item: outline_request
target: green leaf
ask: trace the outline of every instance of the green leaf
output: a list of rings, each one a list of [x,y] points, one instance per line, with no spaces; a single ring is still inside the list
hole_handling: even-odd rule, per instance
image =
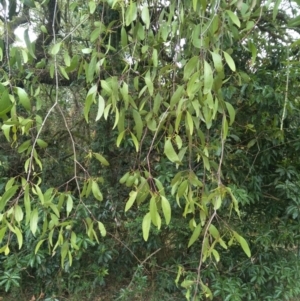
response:
[[[101,236],[104,237],[106,236],[106,231],[105,227],[102,222],[98,221],[98,226]]]
[[[19,185],[14,185],[3,194],[0,201],[0,211],[1,213],[4,209],[7,203],[15,194],[19,188]]]
[[[145,76],[145,82],[148,89],[150,95],[152,96],[154,91],[154,88],[152,80],[150,75],[150,71],[148,71]]]
[[[220,54],[219,53],[211,52],[212,58],[213,58],[214,66],[217,71],[218,72],[222,72],[223,70],[222,58]]]
[[[158,53],[157,49],[154,48],[153,50],[152,57],[153,66],[156,67],[158,67]]]
[[[37,139],[37,143],[39,147],[43,148],[47,148],[48,144],[48,143],[41,139]]]
[[[214,237],[214,239],[218,240],[220,236],[219,232],[216,227],[212,224],[209,226],[209,230],[210,234]]]
[[[132,22],[136,20],[137,16],[137,7],[136,2],[131,2],[129,6],[127,8],[125,16],[125,22],[126,26],[129,26]]]
[[[85,101],[84,111],[84,115],[87,123],[89,122],[88,118],[90,110],[90,108],[92,104],[93,103],[95,98],[95,94],[92,94],[88,95]]]
[[[24,89],[17,87],[16,90],[17,88],[17,92],[20,102],[20,104],[28,111],[32,110],[31,109],[31,105],[30,100],[28,96],[28,95]]]
[[[100,154],[96,153],[93,153],[93,155],[99,162],[105,166],[109,166],[109,162]]]
[[[103,97],[99,94],[98,99],[98,113],[97,111],[96,121],[100,120],[100,119],[102,116],[104,112],[105,105],[105,101]]]
[[[233,107],[230,103],[226,102],[225,103],[226,107],[229,114],[230,120],[229,125],[232,125],[235,119],[235,111]]]
[[[180,163],[180,162],[179,158],[174,149],[170,138],[166,140],[164,147],[164,152],[168,159],[172,162]]]
[[[228,122],[226,117],[225,116],[224,114],[222,125],[222,139],[225,140],[226,140],[228,132]]]
[[[14,216],[16,221],[19,222],[23,220],[24,214],[22,208],[18,205],[16,205],[14,211]]]
[[[226,12],[234,24],[238,27],[239,27],[241,26],[240,21],[236,14],[235,14],[231,11],[230,10],[226,10]]]
[[[123,27],[122,26],[121,33],[121,44],[124,49],[126,47],[128,43],[128,39],[126,29]]]
[[[188,248],[193,244],[194,244],[196,240],[197,240],[200,235],[201,231],[202,228],[200,223],[199,223],[194,230],[192,235],[190,239],[188,244]]]
[[[36,59],[36,57],[33,50],[33,46],[31,40],[30,42],[28,30],[27,28],[24,32],[24,39],[26,46],[27,49],[29,53],[32,57]]]
[[[68,217],[73,208],[73,200],[71,196],[72,195],[68,195],[66,203],[66,207],[67,217]]]
[[[53,46],[51,50],[51,54],[53,55],[57,55],[60,50],[61,44],[61,42],[58,43],[54,45]]]
[[[95,1],[89,1],[89,8],[90,14],[93,14],[95,11],[97,6],[96,5]]]
[[[13,106],[9,96],[8,90],[7,92],[6,88],[3,88],[3,91],[0,91],[0,116],[2,116],[10,111],[12,107]],[[2,126],[2,127],[3,128],[5,125]],[[0,87],[1,89],[1,84]]]
[[[38,209],[36,208],[31,212],[30,221],[30,229],[33,235],[35,236],[36,230],[37,230],[38,222]]]
[[[64,57],[63,55],[64,59],[64,62],[67,67],[70,67],[71,65],[71,60],[70,56],[68,52],[64,52]]]
[[[182,86],[178,86],[174,94],[172,95],[170,103],[170,109],[174,109],[172,108],[178,103],[181,98],[182,95],[184,91],[184,87]]]
[[[189,79],[195,69],[196,67],[197,69],[197,64],[199,60],[199,56],[195,56],[191,58],[185,66],[184,69],[184,78],[182,79],[186,80]]]
[[[139,144],[137,139],[135,135],[131,132],[130,135],[131,133],[131,137],[136,149],[136,152],[138,152],[139,148]]]
[[[156,226],[158,226],[157,221],[157,212],[158,214],[157,210],[156,199],[153,195],[150,200],[150,207],[149,205],[151,219],[152,223]]]
[[[145,23],[146,29],[149,29],[150,23],[150,18],[148,6],[145,5],[142,10],[141,15],[142,21]]]
[[[227,52],[223,51],[226,62],[230,68],[231,70],[235,72],[236,71],[236,67],[234,62],[232,58]]]
[[[273,10],[273,20],[275,20],[278,13],[278,9],[282,0],[276,0]]]
[[[234,236],[237,241],[241,246],[246,255],[250,258],[251,256],[251,252],[249,247],[248,244],[244,238],[237,233],[238,232],[233,231]]]
[[[66,71],[65,72],[65,68],[63,66],[59,66],[60,73],[64,76],[63,77],[69,80],[69,77]]]
[[[210,92],[212,88],[213,84],[213,73],[210,65],[205,60],[204,62],[204,86],[203,93],[206,94]]]
[[[43,243],[46,239],[42,239],[44,240],[40,240],[37,244],[35,248],[35,253],[36,255],[38,251]]]
[[[23,243],[23,236],[19,228],[17,227],[15,227],[14,230],[15,230],[15,234],[17,237],[18,244],[19,246],[19,251],[22,247]]]
[[[24,142],[18,147],[18,152],[21,153],[27,150],[31,144],[31,140],[28,140]]]
[[[143,122],[141,116],[138,111],[137,111],[133,109],[132,111],[133,115],[133,116],[135,123],[136,136],[138,140],[140,140],[142,136],[143,128]]]
[[[103,200],[103,196],[100,190],[97,182],[93,180],[92,181],[92,192],[94,196],[97,200],[101,201]]]
[[[131,208],[135,201],[137,196],[137,191],[131,191],[129,194],[129,198],[127,202],[126,203],[125,208],[125,212],[126,212]]]
[[[144,217],[143,220],[142,225],[143,237],[145,241],[147,241],[149,237],[149,233],[151,224],[151,216],[149,211]]]
[[[28,225],[29,221],[30,221],[31,213],[31,204],[29,196],[29,185],[27,184],[25,188],[24,197],[24,202],[26,218],[25,224]]]
[[[161,195],[161,204],[163,212],[167,226],[170,222],[171,218],[171,207],[169,201],[166,199],[167,198]]]
[[[193,131],[194,127],[192,116],[190,115],[189,111],[186,111],[186,118],[187,130],[188,128],[191,136],[193,135]]]

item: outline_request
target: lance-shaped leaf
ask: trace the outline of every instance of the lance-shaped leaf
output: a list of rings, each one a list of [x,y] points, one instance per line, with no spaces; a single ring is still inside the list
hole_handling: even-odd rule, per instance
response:
[[[226,12],[234,24],[238,27],[242,26],[241,25],[240,21],[236,14],[235,14],[231,11],[230,10],[226,10]]]
[[[35,236],[36,230],[37,230],[38,222],[38,209],[36,208],[31,212],[30,223],[30,229],[33,235]]]
[[[151,216],[149,211],[144,217],[143,220],[142,225],[143,237],[145,241],[147,241],[149,237],[149,233],[151,224]]]
[[[248,257],[251,257],[251,252],[247,242],[244,238],[237,233],[238,232],[233,231],[234,236],[237,241],[241,246],[243,250]]]
[[[188,246],[189,247],[197,240],[200,235],[201,231],[202,228],[200,222],[195,228],[191,237],[189,241]]]
[[[127,202],[126,203],[125,208],[125,212],[126,212],[131,208],[134,203],[135,200],[137,196],[137,191],[131,191],[129,194],[129,198]]]
[[[167,197],[161,196],[161,204],[163,212],[167,226],[170,222],[171,218],[171,207],[169,201],[165,198]]]
[[[93,153],[93,155],[99,162],[105,166],[109,166],[109,162],[100,154],[96,153]]]
[[[211,67],[208,62],[204,61],[204,86],[203,93],[206,94],[210,92],[212,88],[213,82],[213,73]]]
[[[164,147],[164,152],[169,160],[172,162],[180,163],[179,157],[178,156],[174,149],[170,138],[166,140]]]
[[[236,71],[236,67],[234,62],[232,58],[227,52],[223,51],[226,62],[230,68],[231,70],[235,72]]]

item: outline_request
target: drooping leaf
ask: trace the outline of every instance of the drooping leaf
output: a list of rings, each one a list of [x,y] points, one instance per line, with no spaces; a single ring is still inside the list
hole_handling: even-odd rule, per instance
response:
[[[144,217],[143,220],[142,225],[143,237],[145,241],[147,241],[149,237],[150,228],[151,224],[151,216],[149,211]]]
[[[251,252],[247,242],[244,238],[237,233],[238,232],[233,231],[234,236],[237,241],[241,246],[243,250],[248,257],[251,257]]]
[[[210,92],[212,88],[213,82],[213,73],[210,64],[206,61],[204,61],[204,86],[203,93],[206,94]]]
[[[232,58],[227,52],[223,51],[226,62],[230,68],[231,70],[235,72],[236,71],[236,67],[234,62]]]
[[[30,229],[33,235],[35,236],[36,231],[38,226],[38,209],[36,208],[31,212],[30,221]]]
[[[199,238],[201,231],[202,228],[200,222],[195,228],[191,237],[189,241],[188,246],[189,247],[193,244],[194,244],[197,239]]]
[[[150,18],[148,6],[145,5],[142,10],[141,15],[141,17],[144,23],[145,23],[146,29],[149,29],[150,23]]]
[[[17,88],[17,92],[20,102],[20,104],[28,111],[30,111],[31,107],[30,99],[29,99],[28,95],[24,89],[17,87],[16,90]]]
[[[240,21],[237,15],[231,11],[230,10],[226,10],[226,12],[234,24],[238,27],[242,26],[241,25]]]
[[[167,226],[170,222],[171,218],[171,207],[169,201],[165,198],[167,197],[161,196],[161,204],[163,212]]]
[[[180,162],[179,158],[174,149],[170,138],[165,141],[164,150],[164,152],[168,159],[172,162],[180,163]]]
[[[125,212],[126,212],[131,208],[134,203],[134,202],[136,199],[137,195],[137,191],[131,191],[129,195],[129,198],[127,202],[126,203],[125,208]]]

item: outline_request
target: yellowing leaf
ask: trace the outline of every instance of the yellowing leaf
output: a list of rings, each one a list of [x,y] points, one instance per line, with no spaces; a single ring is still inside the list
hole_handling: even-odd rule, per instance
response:
[[[105,227],[102,222],[98,221],[98,226],[101,236],[104,237],[106,236],[106,231]]]
[[[131,191],[129,195],[129,198],[127,202],[126,203],[125,208],[125,212],[126,212],[131,208],[134,203],[135,200],[137,196],[137,191]]]
[[[96,121],[100,120],[101,116],[103,115],[105,106],[105,102],[102,96],[99,93],[98,102],[98,110],[96,118]]]
[[[93,180],[92,183],[92,192],[94,196],[97,200],[101,201],[103,200],[103,196],[100,190],[97,182]]]
[[[21,207],[18,205],[16,205],[14,211],[14,215],[17,222],[19,222],[23,220],[24,214]]]
[[[144,216],[142,224],[143,237],[145,241],[147,241],[149,236],[149,234],[151,223],[151,219],[150,212],[149,212]]]
[[[36,208],[31,212],[30,223],[30,229],[33,235],[35,236],[36,230],[37,230],[38,220],[38,209]]]
[[[73,200],[71,196],[72,195],[68,195],[66,203],[66,209],[67,215],[68,217],[73,208]]]
[[[109,162],[101,155],[97,153],[93,153],[93,155],[99,162],[105,166],[109,166]]]
[[[216,227],[212,224],[211,224],[209,228],[209,231],[212,236],[216,239],[219,239],[220,235],[219,232]]]

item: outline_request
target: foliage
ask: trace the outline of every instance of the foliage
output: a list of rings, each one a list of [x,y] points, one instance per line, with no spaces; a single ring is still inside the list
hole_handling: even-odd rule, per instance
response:
[[[127,1],[1,0],[0,27],[0,146],[0,249],[2,265],[0,285],[5,291],[18,287],[24,288],[35,279],[31,293],[54,299],[87,292],[90,299],[111,279],[117,279],[124,286],[110,298],[121,300],[145,298],[144,292],[155,287],[160,296],[152,295],[152,299],[170,296],[195,300],[292,300],[300,295],[297,285],[300,277],[298,267],[299,245],[299,108],[298,86],[299,44],[299,1],[183,1]],[[24,28],[23,43],[19,42],[14,29]]]

